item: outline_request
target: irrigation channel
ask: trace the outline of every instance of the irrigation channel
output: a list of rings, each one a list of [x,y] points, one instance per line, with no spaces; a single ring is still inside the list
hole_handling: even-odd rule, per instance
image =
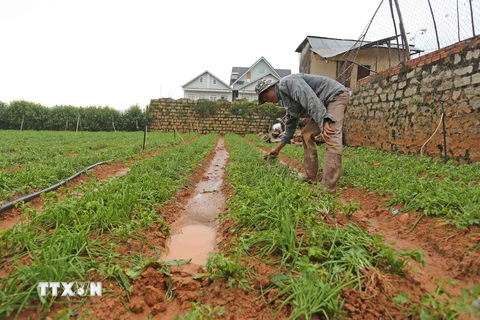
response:
[[[215,155],[210,165],[205,173],[201,182],[196,185],[193,196],[188,202],[184,210],[180,214],[180,218],[172,225],[172,236],[167,243],[167,252],[162,256],[163,260],[190,259],[192,264],[204,265],[207,261],[209,253],[214,251],[214,244],[216,236],[216,228],[215,219],[218,215],[225,207],[225,196],[220,188],[223,181],[224,167],[228,157],[228,153],[225,149],[224,144],[224,139],[219,139],[216,148]]]

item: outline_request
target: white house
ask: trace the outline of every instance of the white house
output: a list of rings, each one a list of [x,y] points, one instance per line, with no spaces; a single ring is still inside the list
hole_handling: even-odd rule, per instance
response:
[[[206,99],[214,101],[221,99],[232,101],[232,91],[231,87],[214,75],[207,70],[185,84],[182,87],[184,91],[184,97],[193,100]]]
[[[215,101],[219,99],[224,99],[231,101],[238,99],[246,99],[250,101],[258,100],[258,98],[255,92],[255,87],[258,82],[263,79],[279,80],[280,78],[291,74],[290,69],[274,69],[263,56],[250,67],[233,67],[230,82],[230,86],[211,73],[207,70],[182,86],[184,93],[184,97],[192,100],[205,99]]]
[[[233,67],[232,70],[230,84],[232,86],[234,99],[247,99],[250,101],[257,100],[258,98],[255,92],[255,87],[258,82],[263,79],[279,80],[280,78],[291,74],[291,70],[287,69],[274,69],[264,57],[259,58],[250,68],[241,67]]]

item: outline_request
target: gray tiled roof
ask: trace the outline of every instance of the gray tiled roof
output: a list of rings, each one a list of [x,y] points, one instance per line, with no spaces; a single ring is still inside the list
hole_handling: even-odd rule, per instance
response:
[[[237,79],[241,77],[249,68],[250,67],[232,67],[232,74],[236,72],[238,73],[238,75]],[[275,69],[275,70],[281,78],[282,77],[292,74],[290,69]],[[235,80],[230,79],[230,85],[232,85]]]

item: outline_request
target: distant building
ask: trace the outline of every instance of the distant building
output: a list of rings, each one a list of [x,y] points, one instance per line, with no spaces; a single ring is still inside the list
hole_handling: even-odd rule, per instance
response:
[[[206,71],[197,76],[182,86],[184,93],[184,97],[193,100],[206,99],[214,101],[221,99],[232,100],[232,91],[231,87],[207,70]]]
[[[399,64],[405,57],[406,51],[401,44],[397,45],[395,36],[375,41],[366,41],[360,42],[356,40],[340,39],[312,36],[307,36],[295,51],[300,53],[300,63],[299,72],[326,76],[340,81],[352,89],[358,80],[367,76],[373,73],[379,72]],[[411,46],[410,49],[411,54],[421,53],[421,50]],[[351,66],[348,74],[342,74],[347,66]]]
[[[250,67],[233,67],[230,81],[230,85],[228,85],[207,70],[191,80],[182,86],[184,93],[184,97],[192,100],[207,99],[214,101],[221,99],[225,99],[231,101],[238,99],[246,99],[250,101],[258,100],[258,98],[255,92],[255,87],[257,82],[265,78],[267,79],[278,80],[282,77],[291,74],[291,71],[286,69],[274,69],[263,56]]]
[[[255,87],[258,81],[265,79],[279,80],[280,78],[291,74],[291,70],[285,69],[274,69],[268,61],[263,57],[259,58],[251,67],[233,67],[231,74],[230,84],[233,90],[234,100],[239,99],[247,99],[250,101],[257,100],[258,98],[255,92]]]

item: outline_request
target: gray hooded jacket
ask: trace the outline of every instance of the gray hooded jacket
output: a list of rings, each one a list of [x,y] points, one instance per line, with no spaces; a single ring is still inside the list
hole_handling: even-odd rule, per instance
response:
[[[328,103],[341,93],[349,91],[348,89],[340,83],[330,78],[322,76],[299,73],[287,76],[280,79],[279,83],[275,85],[275,91],[279,100],[281,100],[284,107],[287,113],[285,127],[285,132],[281,142],[288,143],[294,134],[300,118],[311,116],[322,131],[324,119],[328,119],[334,122],[337,121],[325,110]]]

